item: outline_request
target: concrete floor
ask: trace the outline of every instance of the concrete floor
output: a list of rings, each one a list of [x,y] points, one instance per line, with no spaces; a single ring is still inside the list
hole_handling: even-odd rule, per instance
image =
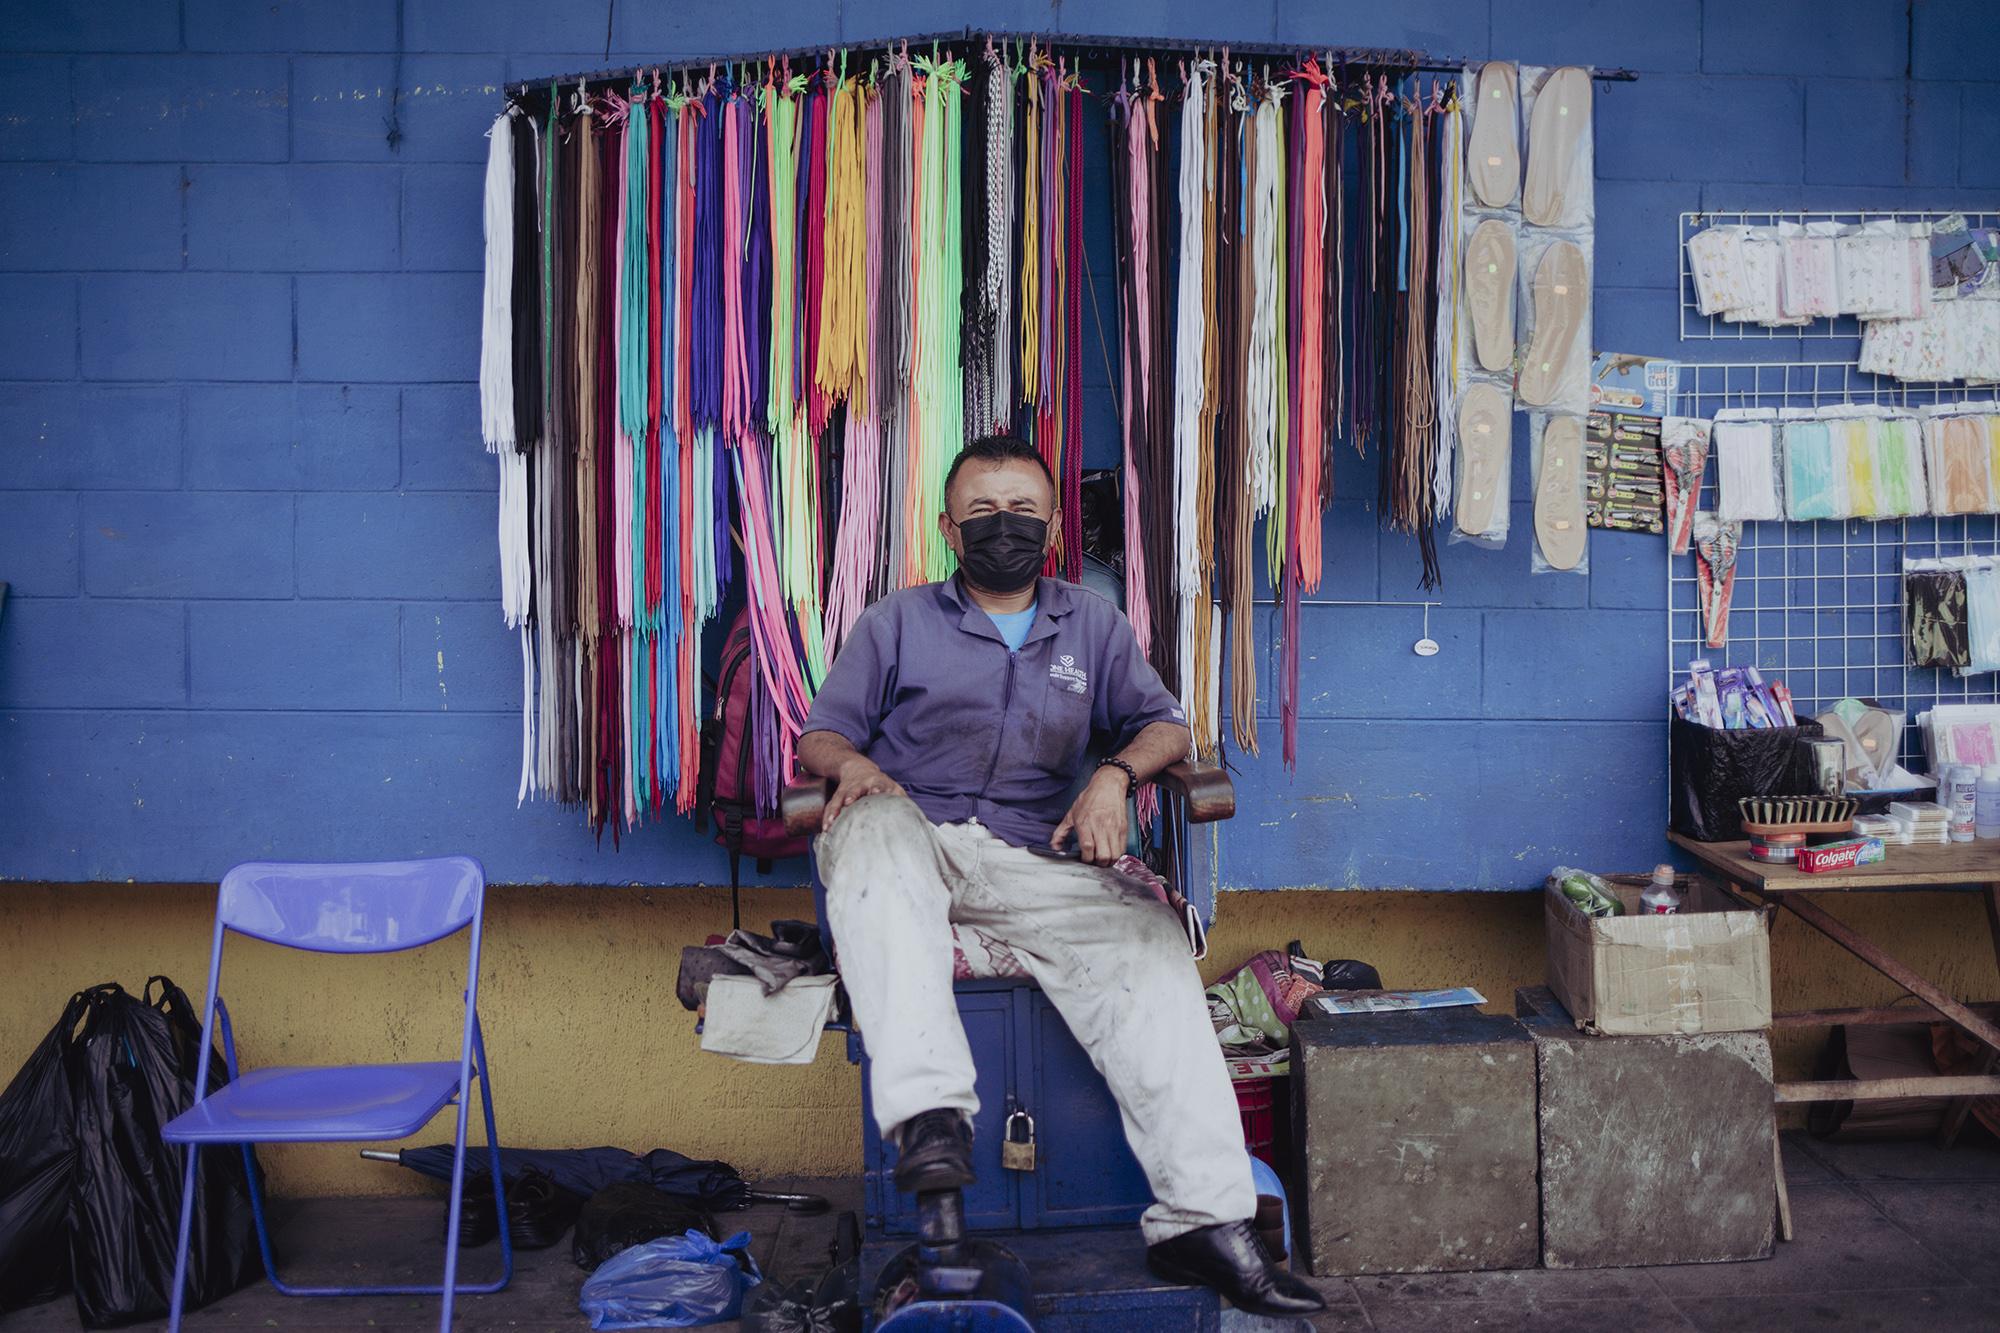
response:
[[[1437,1330],[1615,1330],[1619,1333],[1843,1328],[1922,1333],[2000,1329],[2000,1149],[1970,1146],[1943,1153],[1924,1143],[1833,1146],[1791,1134],[1784,1145],[1797,1237],[1767,1262],[1644,1269],[1488,1273],[1321,1280],[1330,1308],[1314,1324],[1320,1330],[1432,1333]],[[281,1226],[296,1275],[303,1280],[435,1280],[440,1205],[429,1200],[313,1200],[285,1207]],[[260,1282],[187,1319],[188,1329],[436,1327],[436,1298],[290,1300]],[[584,1274],[570,1263],[567,1245],[519,1256],[514,1283],[501,1294],[463,1299],[458,1328],[485,1333],[530,1333],[587,1328],[574,1303]],[[764,1207],[738,1217],[756,1236],[755,1253],[766,1272],[786,1280],[809,1274],[824,1266],[834,1215],[805,1219]],[[79,1328],[65,1299],[0,1318],[8,1333]],[[859,1206],[858,1181],[768,1182],[829,1193],[840,1207]],[[472,1251],[465,1276],[487,1273],[497,1250]]]

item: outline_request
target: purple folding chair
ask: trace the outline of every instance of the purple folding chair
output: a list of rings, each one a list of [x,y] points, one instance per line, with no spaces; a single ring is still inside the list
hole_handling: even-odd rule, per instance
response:
[[[262,1260],[274,1288],[291,1296],[443,1294],[440,1330],[450,1329],[455,1294],[498,1292],[511,1280],[513,1261],[486,1054],[476,1007],[483,914],[484,869],[468,856],[397,862],[308,864],[253,862],[232,868],[221,882],[208,977],[195,1103],[162,1130],[164,1140],[187,1145],[169,1329],[180,1329],[199,1148],[211,1145],[242,1145]],[[387,953],[427,945],[470,926],[470,941],[461,1045],[457,1062],[277,1067],[239,1072],[229,1014],[217,991],[226,930],[282,946],[324,953]],[[261,1186],[248,1145],[265,1142],[383,1141],[409,1138],[454,1101],[457,1110],[442,1286],[293,1286],[280,1279],[275,1266]],[[500,1225],[502,1273],[491,1283],[456,1285],[470,1080],[481,1082],[489,1166]],[[212,1036],[219,1017],[229,1083],[206,1096]]]

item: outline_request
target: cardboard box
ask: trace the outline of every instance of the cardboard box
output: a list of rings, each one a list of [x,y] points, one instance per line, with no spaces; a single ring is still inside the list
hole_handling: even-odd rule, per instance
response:
[[[1681,876],[1676,885],[1684,898],[1681,912],[1668,916],[1638,916],[1647,876],[1605,876],[1628,914],[1609,918],[1588,917],[1552,885],[1544,887],[1548,984],[1582,1030],[1609,1035],[1659,1035],[1761,1030],[1770,1027],[1769,909],[1747,907],[1701,876]]]

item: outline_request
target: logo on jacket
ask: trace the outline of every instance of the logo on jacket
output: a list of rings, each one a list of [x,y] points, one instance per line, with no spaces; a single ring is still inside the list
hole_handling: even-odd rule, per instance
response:
[[[1087,672],[1076,666],[1074,655],[1062,655],[1050,667],[1050,678],[1056,684],[1072,693],[1081,694],[1087,692],[1088,682]]]

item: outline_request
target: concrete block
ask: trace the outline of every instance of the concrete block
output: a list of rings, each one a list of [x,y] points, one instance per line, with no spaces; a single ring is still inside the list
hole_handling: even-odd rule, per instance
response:
[[[1593,282],[1602,287],[1672,289],[1678,282],[1678,267],[1672,246],[1664,240],[1664,232],[1680,212],[1700,208],[1700,186],[1694,181],[1669,182],[1609,179],[1596,183],[1595,205],[1600,218],[1646,218],[1646,225],[1601,227],[1594,233]]]
[[[480,411],[476,384],[411,385],[402,391],[402,486],[414,490],[471,490],[490,492],[497,490],[497,465],[494,457],[486,451],[480,435]]]
[[[617,51],[640,52],[702,53],[810,46],[839,40],[839,7],[828,4],[787,7],[752,5],[719,6],[626,4],[616,7],[612,15],[612,48]],[[961,29],[968,22],[964,10],[956,10],[950,20],[931,30]],[[603,30],[600,22],[596,35],[582,49],[593,52],[602,50]],[[905,23],[883,35],[899,35],[927,30]]]
[[[692,829],[663,824],[657,836],[628,837],[616,858],[600,850],[570,810],[544,801],[514,808],[520,746],[519,716],[353,712],[198,711],[166,710],[104,712],[0,711],[0,786],[10,794],[6,818],[0,820],[0,859],[13,877],[31,882],[213,882],[246,856],[307,860],[352,859],[360,848],[394,848],[397,855],[441,855],[476,847],[492,881],[499,884],[726,884],[727,856]],[[16,647],[11,604],[0,628],[0,657]],[[66,643],[59,664],[74,682],[80,678]],[[0,662],[0,691],[13,676]],[[787,866],[780,883],[802,873]]]
[[[288,76],[286,60],[281,56],[152,55],[79,57],[74,68],[76,147],[80,159],[109,161],[283,161],[288,151]]]
[[[179,19],[177,7],[152,0],[106,0],[105,4],[86,0],[42,0],[8,7],[6,44],[12,49],[26,51],[172,51],[179,47]]]
[[[1538,1072],[1543,1264],[1553,1269],[1701,1263],[1769,1257],[1774,1239],[1775,1201],[1771,1054],[1764,1032],[1678,1036],[1603,1037],[1577,1032],[1570,1016],[1545,986],[1516,991],[1516,1008],[1534,1041]]]
[[[375,709],[396,707],[398,699],[398,607],[387,602],[196,602],[189,610],[190,702],[199,708]]]
[[[1959,150],[1959,88],[1955,85],[1816,79],[1807,84],[1806,125],[1806,181],[1815,184],[1902,186],[1948,186],[1956,181]]]
[[[293,375],[291,279],[279,274],[180,274],[86,274],[82,281],[82,370],[86,378],[148,380],[287,380]]]
[[[1598,536],[1592,543],[1589,583],[1590,606],[1598,608],[1664,611],[1666,604],[1666,549],[1664,543],[1636,537]]]
[[[507,628],[494,604],[477,602],[404,604],[402,611],[401,646],[402,706],[431,711],[519,711],[521,700],[521,658],[518,631]]]
[[[190,168],[187,195],[188,264],[190,268],[257,270],[287,272],[321,270],[353,271],[392,270],[399,266],[398,215],[402,174],[394,167],[359,165],[211,165]]]
[[[1534,610],[1496,610],[1485,613],[1483,710],[1486,717],[1523,717],[1651,720],[1661,714],[1657,678],[1658,616],[1645,612],[1602,611],[1586,617]]]
[[[498,560],[492,496],[472,494],[321,494],[299,497],[298,543],[301,597],[458,598],[492,600],[498,587]]]
[[[186,701],[184,608],[177,604],[29,598],[10,600],[0,624],[0,707],[57,708],[105,708],[178,705]],[[90,749],[88,740],[78,737],[79,746]]]
[[[1044,30],[1051,26],[1051,7],[1043,0],[1002,0],[980,6],[976,19],[968,20],[968,10],[957,0],[914,0],[913,4],[898,0],[844,0],[840,7],[841,39],[849,43],[913,33],[944,31],[965,26],[968,21],[996,30],[1019,31]],[[1067,5],[1052,16],[1056,22],[1067,21],[1069,13]]]
[[[0,492],[0,571],[4,571],[11,598],[73,596],[78,590],[80,574],[79,503],[77,496],[36,492]]]
[[[77,287],[75,279],[66,276],[0,275],[0,308],[11,315],[0,328],[0,377],[23,380],[72,379],[77,373]]]
[[[1627,67],[1648,72],[1695,71],[1702,57],[1701,6],[1691,0],[1589,0],[1581,4],[1538,5],[1498,4],[1493,9],[1493,55],[1545,65],[1566,64]]]
[[[2000,141],[2000,90],[1966,91],[1962,97],[1962,115],[1958,182],[1961,186],[1989,190],[2000,186],[2000,153],[1994,153],[1992,146]]]
[[[1602,178],[1696,181],[1717,179],[1787,183],[1802,180],[1803,100],[1799,82],[1791,79],[1660,75],[1645,78],[1631,96],[1600,97],[1597,109],[1597,174]]]
[[[293,60],[292,157],[295,161],[418,162],[484,162],[486,152],[485,132],[501,108],[505,63],[500,56],[412,55],[402,62],[401,92],[393,110],[399,140],[393,148],[389,141],[395,60],[385,55],[298,56]]]
[[[382,385],[253,385],[193,385],[188,390],[188,486],[208,490],[370,490],[394,488],[398,475],[398,391]]]
[[[1294,1221],[1314,1275],[1439,1272],[1533,1267],[1538,1255],[1537,1232],[1534,1046],[1518,1021],[1457,1008],[1419,1013],[1301,1019],[1292,1030],[1294,1124],[1303,1166],[1302,1217]]]
[[[1855,78],[1901,79],[1906,65],[1907,16],[1903,8],[1873,0],[1767,0],[1757,4],[1703,5],[1703,68],[1710,73],[1813,75],[1836,71]]]
[[[1067,33],[1136,36],[1182,33],[1221,40],[1269,41],[1276,20],[1278,0],[1248,0],[1222,7],[1195,0],[1168,0],[1164,3],[1150,3],[1146,0],[1065,0],[1054,8],[1059,30]]]
[[[297,278],[299,378],[322,381],[477,381],[482,291],[479,273],[458,274],[312,274]]]
[[[73,131],[67,58],[56,56],[10,56],[0,59],[0,97],[6,111],[0,115],[0,160],[59,160],[72,156]]]
[[[141,492],[91,495],[84,500],[85,588],[93,596],[158,598],[177,597],[288,598],[293,592],[293,499],[288,495]]]
[[[460,0],[407,0],[404,16],[406,50],[421,52],[503,52],[527,50],[555,52],[602,52],[606,38],[604,9],[587,5],[551,5],[538,0],[488,0],[478,5],[466,5]],[[702,50],[734,49],[723,44]]]
[[[1994,66],[1989,35],[1992,16],[1988,0],[1926,0],[1914,8],[1913,74],[1923,80],[1950,79],[1991,82],[2000,79],[2000,70]]]
[[[1262,755],[1236,758],[1240,818],[1221,832],[1221,883],[1231,889],[1342,888],[1445,890],[1522,890],[1539,886],[1549,864],[1651,864],[1659,848],[1659,775],[1630,756],[1661,753],[1666,731],[1664,718],[1648,722],[1389,720],[1302,720],[1299,726],[1300,767],[1289,773],[1281,762],[1276,724],[1261,727]],[[1466,853],[1441,856],[1439,840],[1448,836]],[[1579,793],[1588,793],[1588,817],[1577,816]],[[1410,755],[1436,756],[1414,771]]]
[[[336,51],[347,52],[386,51],[396,49],[396,0],[268,0],[249,6],[237,0],[187,0],[185,19],[187,45],[190,50],[292,52]]]
[[[1433,607],[1429,617],[1429,634],[1441,645],[1438,655],[1426,658],[1415,656],[1411,647],[1422,631],[1422,620],[1403,607],[1305,607],[1301,609],[1301,654],[1298,704],[1301,717],[1469,717],[1477,714],[1480,688],[1480,612]]]
[[[1670,356],[1679,348],[1680,308],[1674,284],[1678,276],[1661,284],[1640,288],[1618,288],[1599,283],[1594,286],[1592,347]],[[1672,242],[1666,228],[1676,223],[1672,217],[1654,217],[1654,242],[1660,254],[1671,255]],[[1531,472],[1524,461],[1516,472],[1517,483],[1526,484]],[[1517,433],[1517,447],[1525,447],[1528,438],[1525,429]],[[1532,491],[1520,491],[1516,498],[1528,498]]]
[[[438,165],[406,173],[402,206],[404,265],[407,269],[476,272],[483,271],[484,253],[482,218],[485,166],[468,165]]]
[[[182,446],[181,395],[177,389],[109,388],[75,383],[0,386],[0,439],[6,442],[7,467],[0,471],[0,488],[40,490],[171,488],[179,484]]]
[[[8,204],[0,213],[0,268],[16,271],[79,271],[178,269],[182,266],[180,167],[167,165],[121,164],[117,165],[41,165],[0,167],[0,195]]]
[[[1421,0],[1390,6],[1351,0],[1331,4],[1322,0],[1279,0],[1275,37],[1277,41],[1354,46],[1410,47],[1475,59],[1513,54],[1489,47],[1490,23],[1488,0]]]

